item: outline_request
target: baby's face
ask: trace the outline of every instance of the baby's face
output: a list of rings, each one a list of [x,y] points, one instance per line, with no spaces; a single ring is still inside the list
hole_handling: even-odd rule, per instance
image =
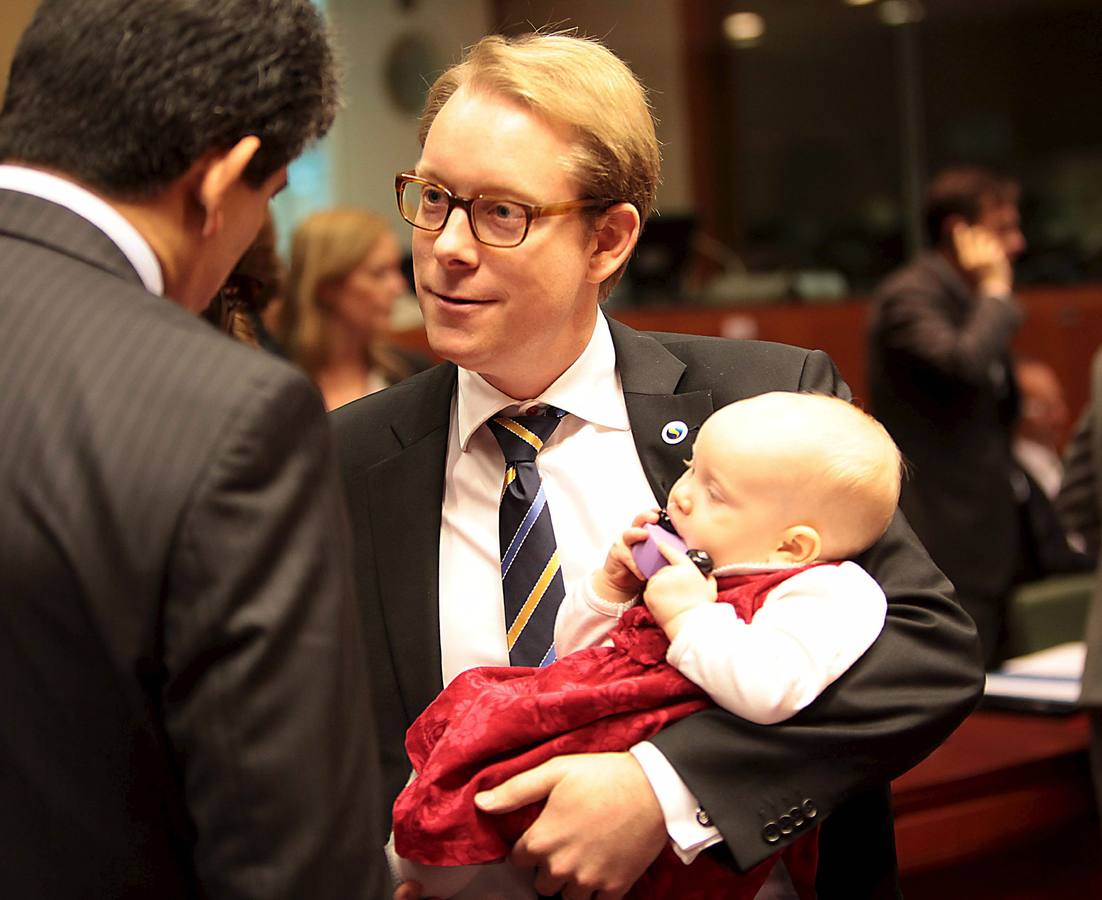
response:
[[[693,459],[671,490],[666,510],[674,526],[690,548],[706,550],[717,566],[749,562],[774,562],[787,528],[798,523],[792,520],[792,498],[783,495],[792,493],[792,479],[778,476],[760,454],[740,449],[737,430],[724,427],[724,423],[713,418],[704,423],[693,449]]]

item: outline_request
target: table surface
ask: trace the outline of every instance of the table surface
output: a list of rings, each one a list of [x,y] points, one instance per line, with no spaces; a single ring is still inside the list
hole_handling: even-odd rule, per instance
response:
[[[1089,723],[1087,715],[1081,711],[1063,715],[1030,714],[987,710],[979,710],[972,713],[948,739],[925,760],[893,782],[893,791],[897,797],[946,783],[963,781],[1001,771],[1083,752],[1088,745]]]

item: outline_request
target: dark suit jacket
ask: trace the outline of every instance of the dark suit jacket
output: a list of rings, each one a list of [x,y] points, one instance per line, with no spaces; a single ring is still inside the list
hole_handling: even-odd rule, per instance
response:
[[[1019,520],[1011,482],[1011,431],[1017,416],[1018,402],[1009,353],[1010,342],[1022,316],[1016,302],[994,298],[976,299],[960,275],[937,253],[927,253],[889,278],[878,291],[870,328],[868,380],[873,413],[885,424],[913,469],[904,483],[902,506],[914,530],[967,604],[1000,605],[1011,585],[1018,561]]]
[[[287,365],[229,340],[173,303],[146,292],[125,257],[97,228],[59,206],[19,193],[0,191],[0,679],[0,896],[7,898],[349,898],[381,895],[380,834],[370,813],[379,800],[365,662],[352,590],[347,532],[324,412],[314,389]]]
[[[1098,351],[1092,362],[1090,400],[1065,451],[1065,465],[1064,478],[1056,504],[1066,529],[1084,537],[1089,555],[1099,559],[1102,542],[1102,351]],[[1087,621],[1086,636],[1087,655],[1083,674],[1081,704],[1102,711],[1102,569],[1100,569]],[[1096,790],[1102,798],[1102,743],[1094,762]]]
[[[739,869],[750,867],[831,813],[824,835],[821,895],[852,898],[895,895],[895,865],[887,783],[938,745],[975,704],[982,683],[972,624],[949,597],[950,588],[900,518],[886,536],[859,560],[882,583],[889,599],[888,621],[875,646],[810,708],[782,725],[756,726],[715,708],[672,725],[654,739],[717,824]],[[385,795],[393,799],[409,774],[403,747],[403,732],[441,689],[438,600],[438,549],[450,404],[456,380],[455,367],[445,364],[335,412],[338,452],[353,522],[357,576],[380,715]],[[685,445],[669,446],[660,439],[662,425],[675,418],[687,422],[693,436],[712,409],[769,390],[815,389],[849,395],[829,359],[823,354],[780,345],[668,334],[644,334],[610,321],[628,411],[639,456],[660,503],[682,470]]]

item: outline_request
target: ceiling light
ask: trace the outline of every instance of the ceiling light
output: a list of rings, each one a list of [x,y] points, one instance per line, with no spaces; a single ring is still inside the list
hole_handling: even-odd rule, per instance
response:
[[[751,12],[739,12],[728,15],[723,22],[723,30],[728,40],[739,47],[750,47],[756,45],[765,33],[766,28],[764,19],[761,15]]]

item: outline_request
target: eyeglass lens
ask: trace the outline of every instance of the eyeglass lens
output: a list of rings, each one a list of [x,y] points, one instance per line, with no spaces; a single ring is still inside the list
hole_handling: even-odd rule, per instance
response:
[[[498,246],[514,246],[522,241],[528,226],[528,213],[523,205],[509,201],[487,198],[473,200],[470,205],[471,225],[476,237],[482,242]],[[417,227],[434,231],[443,228],[451,205],[449,195],[438,187],[414,182],[405,182],[401,197],[401,206],[404,217]]]

